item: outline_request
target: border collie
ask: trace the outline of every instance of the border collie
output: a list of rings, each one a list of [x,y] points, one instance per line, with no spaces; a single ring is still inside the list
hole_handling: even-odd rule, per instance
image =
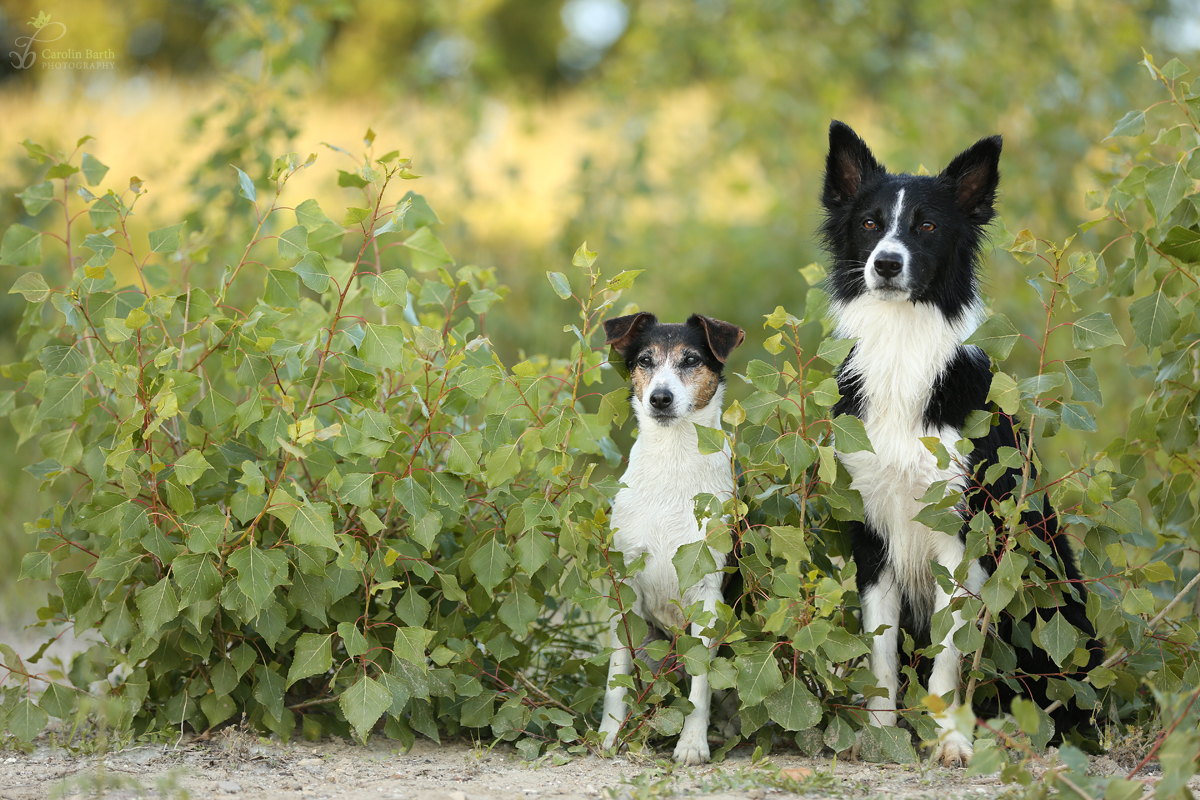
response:
[[[948,481],[949,490],[964,492],[958,511],[967,520],[976,513],[990,513],[990,499],[1011,495],[1021,475],[1010,469],[989,487],[980,485],[988,465],[996,463],[999,447],[1023,448],[1016,420],[1001,413],[986,436],[973,440],[973,450],[963,457],[956,449],[968,413],[989,408],[990,360],[980,349],[962,343],[984,318],[975,274],[985,229],[993,217],[1002,137],[983,138],[953,159],[940,175],[889,174],[848,125],[832,122],[822,199],[826,217],[820,233],[832,260],[829,281],[838,336],[857,340],[837,374],[841,397],[831,413],[855,415],[862,421],[875,451],[839,454],[863,500],[864,521],[850,525],[864,631],[875,632],[870,656],[871,670],[887,695],[868,698],[869,725],[894,726],[899,685],[899,626],[928,638],[932,615],[950,604],[952,596],[939,587],[930,568],[934,561],[953,574],[965,556],[966,522],[956,537],[914,521],[926,491],[937,481]],[[1070,586],[1055,585],[1058,608],[1040,610],[1046,620],[1057,610],[1088,637],[1091,663],[1073,677],[1099,664],[1103,653],[1085,613],[1085,587],[1048,499],[1023,514],[1022,523],[1051,546],[1056,564],[1039,563],[1053,585],[1055,572],[1065,576]],[[952,636],[965,623],[957,611],[928,677],[928,693],[946,698],[951,710],[958,705],[961,658]],[[1018,671],[1012,676],[1037,703],[1047,705],[1045,679],[1031,676],[1063,673],[1040,648],[1016,647]],[[974,752],[969,738],[954,729],[947,712],[936,718],[942,731],[932,757],[947,766],[967,764]],[[995,553],[971,562],[965,582],[954,594],[976,594],[997,565]],[[1002,614],[995,632],[1007,642],[1029,641],[1029,630],[1013,638],[1014,627],[1036,623],[1035,611],[1021,621]],[[1058,735],[1089,718],[1072,703],[1055,713]],[[953,460],[942,469],[920,437],[938,438]],[[999,698],[1007,703],[1017,692],[999,682]]]
[[[626,579],[637,595],[631,610],[651,627],[649,639],[667,637],[688,623],[683,612],[698,600],[709,617],[721,598],[721,573],[726,555],[710,549],[718,569],[681,593],[672,559],[679,547],[705,539],[705,528],[694,516],[694,497],[707,492],[724,501],[732,496],[735,485],[730,449],[706,455],[700,453],[694,424],[720,429],[724,389],[723,368],[731,351],[744,341],[744,331],[735,325],[694,314],[683,324],[660,324],[654,315],[644,312],[604,321],[606,339],[627,366],[631,382],[631,403],[638,425],[638,437],[631,448],[622,488],[614,499],[611,519],[615,546],[628,565],[644,553],[646,566]],[[625,687],[614,683],[617,676],[631,674],[633,653],[618,638],[620,615],[611,620],[612,653],[600,729],[605,749],[612,749],[626,716]],[[694,765],[710,760],[707,734],[711,694],[707,675],[692,675],[689,699],[694,709],[685,720],[674,756],[677,762]],[[711,641],[700,633],[707,625],[691,622],[691,632],[711,648]]]

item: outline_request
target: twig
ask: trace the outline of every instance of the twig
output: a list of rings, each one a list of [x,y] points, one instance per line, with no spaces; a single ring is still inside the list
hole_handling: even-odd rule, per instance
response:
[[[518,681],[528,689],[534,692],[551,704],[562,709],[576,717],[579,713],[555,699],[543,690],[537,687],[531,682],[520,672],[515,672],[514,674]]]
[[[968,683],[964,698],[964,705],[970,707],[977,680],[976,674],[979,670],[984,647],[981,645],[975,654],[972,666],[972,674]],[[986,639],[987,632],[990,622],[991,611],[985,607],[982,619],[981,628]]]

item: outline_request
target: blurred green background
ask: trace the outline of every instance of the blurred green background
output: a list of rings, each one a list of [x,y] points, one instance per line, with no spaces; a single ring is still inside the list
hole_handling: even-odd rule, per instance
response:
[[[398,148],[424,177],[414,185],[441,215],[440,234],[459,262],[495,268],[513,292],[487,319],[487,332],[509,364],[521,353],[567,354],[569,307],[555,298],[544,276],[549,269],[574,275],[569,256],[585,239],[611,274],[620,269],[646,269],[630,299],[673,321],[696,310],[746,327],[748,343],[732,362],[735,373],[763,354],[763,317],[779,305],[799,313],[806,289],[797,269],[822,258],[814,240],[827,125],[833,117],[853,125],[892,170],[937,170],[980,136],[1004,134],[1000,212],[1004,228],[1062,241],[1088,218],[1084,195],[1127,165],[1106,135],[1125,111],[1151,102],[1141,49],[1186,60],[1200,47],[1200,4],[1194,0],[1139,2],[996,0],[971,3],[845,0],[452,0],[219,2],[200,0],[59,1],[6,0],[0,7],[0,43],[7,50],[38,30],[31,22],[44,14],[64,33],[27,69],[11,53],[0,66],[0,224],[48,225],[26,218],[14,194],[42,177],[19,143],[25,139],[68,149],[85,133],[98,138],[86,147],[120,175],[139,175],[151,192],[137,209],[146,230],[186,217],[193,232],[233,223],[235,164],[261,177],[276,154],[319,152],[324,167],[298,178],[331,209],[353,202],[325,160],[346,168],[323,142],[358,150],[368,126],[378,132],[380,152]],[[44,506],[21,466],[37,459],[28,443],[0,465],[0,567],[9,606],[31,611],[33,599],[12,580],[25,547],[22,523]],[[1107,401],[1096,436],[1065,432],[1043,456],[1050,465],[1123,434],[1129,403],[1139,389],[1119,352],[1095,358]],[[1025,332],[1039,332],[1045,318],[1020,264],[1002,252],[988,255],[985,282],[990,300]],[[0,296],[0,361],[12,360],[20,298]],[[1035,348],[1019,344],[1004,369],[1020,374],[1036,371]],[[61,255],[50,251],[47,276],[66,275]],[[11,452],[17,440],[5,423],[0,446]],[[21,270],[0,266],[0,283],[11,283]],[[1090,247],[1107,241],[1103,229],[1083,237]],[[740,380],[731,379],[731,395],[743,396]]]

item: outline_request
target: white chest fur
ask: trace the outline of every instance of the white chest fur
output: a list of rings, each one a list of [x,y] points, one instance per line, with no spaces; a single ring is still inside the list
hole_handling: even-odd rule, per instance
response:
[[[669,426],[643,425],[630,453],[628,467],[621,480],[625,485],[613,501],[614,543],[629,564],[644,553],[646,557],[645,568],[629,578],[638,595],[637,614],[666,626],[685,624],[680,607],[687,608],[708,585],[720,579],[715,572],[680,595],[673,557],[680,546],[704,539],[704,530],[694,515],[694,498],[701,493],[711,493],[723,502],[733,495],[734,481],[729,450],[706,455],[699,452],[694,423],[710,427],[720,427],[720,397],[708,407]],[[709,548],[719,569],[724,566],[725,554]]]
[[[884,301],[866,295],[836,308],[839,336],[859,340],[845,368],[860,376],[863,422],[875,453],[861,452],[839,455],[853,478],[852,486],[862,495],[866,520],[888,543],[889,560],[899,582],[911,599],[923,604],[931,602],[934,588],[929,563],[959,546],[955,538],[912,521],[921,508],[920,499],[936,481],[949,480],[951,489],[965,489],[965,471],[961,463],[952,460],[948,467],[939,470],[936,458],[919,439],[936,435],[953,458],[960,431],[949,427],[929,428],[923,419],[936,379],[956,353],[956,349],[978,324],[979,310],[974,308],[953,324],[935,307],[903,301]]]

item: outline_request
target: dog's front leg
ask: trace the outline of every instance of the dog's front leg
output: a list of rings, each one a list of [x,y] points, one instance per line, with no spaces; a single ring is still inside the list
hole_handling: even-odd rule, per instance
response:
[[[674,754],[675,761],[682,764],[695,765],[709,762],[710,750],[707,738],[711,703],[711,689],[707,673],[690,676],[691,684],[689,699],[694,708],[685,720]],[[719,576],[710,575],[702,580],[715,584],[704,588],[703,609],[710,620],[715,620],[716,605],[720,595]],[[711,638],[701,635],[706,626],[694,622],[690,627],[692,635],[698,637],[712,656],[716,646]]]
[[[619,639],[618,628],[621,618],[619,614],[614,614],[610,624],[610,638],[613,651],[611,656],[605,694],[603,703],[602,720],[599,730],[603,735],[603,747],[610,750],[615,746],[619,729],[625,718],[627,709],[624,699],[626,687],[613,682],[617,676],[630,674],[632,669],[632,653]]]
[[[868,724],[875,727],[894,726],[896,721],[895,711],[899,685],[898,639],[902,600],[893,569],[886,565],[879,573],[875,581],[866,586],[860,586],[860,600],[862,611],[863,631],[875,634],[871,644],[870,667],[878,687],[887,691],[885,696],[870,696],[867,701]],[[861,741],[861,732],[851,750],[852,758],[858,758]],[[887,626],[885,630],[875,633],[882,626]]]
[[[932,758],[946,766],[967,766],[973,755],[973,747],[969,737],[954,728],[951,715],[959,707],[959,691],[961,670],[961,655],[953,641],[954,635],[965,623],[959,611],[952,614],[953,622],[950,630],[941,643],[944,649],[935,657],[929,683],[929,693],[941,697],[949,693],[952,695],[949,707],[935,717],[941,730]],[[952,598],[966,593],[977,594],[986,578],[983,568],[976,560],[970,566],[965,585],[956,590],[953,596],[945,592],[939,584],[935,598],[935,614],[949,606]],[[952,573],[956,571],[962,559],[964,548],[957,538],[947,552],[939,555],[938,562]]]

